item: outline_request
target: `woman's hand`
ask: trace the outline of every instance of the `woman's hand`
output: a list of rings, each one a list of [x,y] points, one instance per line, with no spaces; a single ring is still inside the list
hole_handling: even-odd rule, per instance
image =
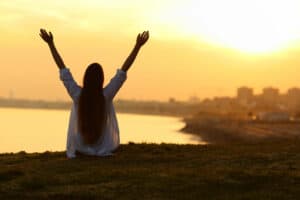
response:
[[[48,44],[54,43],[53,42],[53,36],[51,32],[48,33],[45,29],[40,29],[40,34],[39,34],[42,39]]]
[[[142,33],[138,34],[136,41],[136,46],[140,47],[142,46],[148,41],[149,37],[149,31],[145,31]]]
[[[143,45],[148,41],[149,37],[149,31],[145,31],[142,33],[138,34],[136,41],[136,45],[134,47],[132,51],[128,57],[125,61],[121,69],[125,72],[130,68],[134,61],[138,53]]]
[[[50,49],[52,55],[58,67],[58,68],[62,69],[65,68],[65,65],[62,58],[61,57],[58,52],[53,41],[53,36],[51,32],[48,32],[44,29],[40,29],[40,34],[39,34],[42,39],[47,43]]]

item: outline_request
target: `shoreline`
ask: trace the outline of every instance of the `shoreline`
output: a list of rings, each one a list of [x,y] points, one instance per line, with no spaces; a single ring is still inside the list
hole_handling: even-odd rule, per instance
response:
[[[182,132],[199,136],[203,141],[209,144],[222,144],[245,143],[254,143],[266,141],[276,141],[294,139],[300,139],[300,123],[296,122],[283,122],[279,123],[259,122],[242,121],[234,120],[224,120],[218,121],[202,119],[192,118],[183,118],[186,125],[185,127],[181,129]]]
[[[130,113],[146,115],[174,116],[178,117],[187,116],[194,114],[195,110],[199,105],[195,103],[193,104],[185,102],[174,102],[148,101],[125,100],[119,99],[114,100],[114,106],[116,111],[122,113]],[[53,101],[39,100],[17,99],[0,98],[0,107],[6,108],[35,109],[48,109],[65,110],[70,109],[72,105],[72,101]]]
[[[69,108],[50,107],[33,107],[23,106],[25,107],[19,106],[0,106],[0,109],[22,109],[31,110],[29,109],[36,110],[49,110],[66,111],[70,111],[71,107]],[[181,119],[183,119],[183,117],[175,114],[171,114],[157,113],[151,112],[153,113],[148,112],[150,113],[145,112],[141,112],[135,111],[137,112],[131,111],[122,111],[116,110],[116,114],[120,113],[123,114],[130,114],[143,115],[156,116],[169,117],[173,117]]]
[[[165,112],[159,112],[153,111],[155,112],[141,111],[133,111],[121,109],[115,108],[116,112],[116,113],[129,114],[146,115],[153,116],[174,117],[182,119],[184,118],[182,115],[178,114],[171,113]],[[69,111],[71,108],[71,103],[69,107],[55,107],[48,106],[50,107],[38,106],[0,106],[0,108],[7,109],[23,109],[42,110],[57,110],[61,111],[61,110],[65,111]]]

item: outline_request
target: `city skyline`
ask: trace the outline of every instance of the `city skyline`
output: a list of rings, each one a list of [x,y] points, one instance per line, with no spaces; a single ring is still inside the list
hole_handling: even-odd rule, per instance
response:
[[[263,88],[259,91],[254,92],[253,88],[249,86],[241,86],[237,88],[236,87],[235,94],[231,96],[221,96],[205,97],[200,99],[197,95],[192,95],[183,100],[179,99],[176,99],[176,97],[170,97],[166,100],[161,102],[173,102],[180,101],[193,102],[195,103],[208,100],[210,99],[231,98],[237,98],[235,99],[244,98],[249,98],[261,96],[266,95],[288,96],[292,96],[292,98],[299,98],[300,101],[300,87],[291,87],[284,91],[279,90],[277,87],[269,86]],[[47,99],[30,99],[18,98],[12,90],[10,90],[8,95],[6,96],[0,96],[0,98],[5,99],[10,99],[15,100],[13,99],[19,100],[17,99],[24,100],[39,100],[47,102]],[[116,100],[137,101],[158,101],[160,100],[150,99],[146,100],[136,99],[116,98]],[[53,101],[66,101],[63,99],[56,99]]]

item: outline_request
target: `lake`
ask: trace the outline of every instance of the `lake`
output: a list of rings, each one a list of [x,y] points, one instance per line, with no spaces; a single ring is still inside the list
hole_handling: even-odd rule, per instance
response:
[[[61,151],[65,150],[67,129],[68,125],[69,114],[68,110],[27,109],[9,108],[0,108],[0,153],[25,151],[30,152]],[[160,143],[189,144],[199,144],[203,143],[198,137],[180,132],[178,131],[186,125],[179,118],[171,117],[130,114],[122,114],[118,114],[118,119],[120,131],[120,139],[122,144],[127,144],[128,142],[141,143]]]

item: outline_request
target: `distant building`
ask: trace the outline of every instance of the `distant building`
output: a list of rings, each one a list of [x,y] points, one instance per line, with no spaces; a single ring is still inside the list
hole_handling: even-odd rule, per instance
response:
[[[290,88],[287,93],[288,97],[288,98],[293,99],[300,99],[300,88]]]
[[[254,96],[253,93],[253,89],[248,87],[241,87],[237,89],[237,99],[240,104],[245,105],[246,105],[253,101]]]
[[[288,106],[291,110],[299,110],[300,104],[300,88],[292,88],[288,90],[287,95],[287,99],[286,99]]]
[[[278,103],[280,98],[279,89],[271,87],[267,87],[269,88],[265,88],[264,87],[263,92],[261,96],[263,101],[269,103],[274,104]]]
[[[227,112],[233,109],[234,104],[234,100],[232,98],[228,97],[215,97],[213,101],[215,105],[215,108],[220,112]]]

